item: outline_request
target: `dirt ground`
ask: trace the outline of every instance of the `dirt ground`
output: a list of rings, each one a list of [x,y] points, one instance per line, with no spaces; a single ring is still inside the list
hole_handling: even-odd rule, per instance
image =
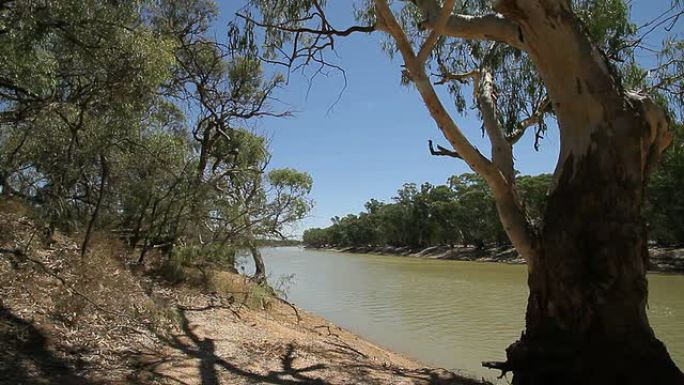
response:
[[[182,311],[182,332],[172,337],[163,351],[150,352],[144,363],[145,370],[140,372],[140,377],[162,379],[168,383],[207,385],[218,384],[318,384],[322,385],[367,384],[472,384],[478,383],[442,369],[426,368],[415,362],[376,346],[322,319],[299,310],[299,322],[292,308],[279,302],[267,312],[250,310],[235,312],[229,309],[215,308]]]
[[[430,368],[374,345],[322,319],[266,294],[244,277],[226,272],[208,272],[199,268],[193,283],[171,284],[144,268],[131,264],[131,257],[114,241],[103,237],[86,257],[80,256],[78,243],[71,237],[56,235],[44,237],[40,228],[27,215],[0,213],[0,385],[84,385],[117,384],[149,385],[158,384],[183,385],[311,384],[324,385],[365,384],[478,384],[446,370]],[[213,288],[205,285],[213,280]]]

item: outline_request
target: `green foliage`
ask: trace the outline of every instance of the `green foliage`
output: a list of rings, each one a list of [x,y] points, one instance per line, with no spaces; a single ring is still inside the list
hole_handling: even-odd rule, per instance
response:
[[[650,239],[660,244],[669,245],[679,245],[684,244],[684,194],[681,193],[684,189],[684,134],[679,126],[675,141],[672,146],[664,155],[660,166],[652,176],[646,191],[646,199],[644,213],[646,218]]]
[[[216,267],[223,268],[228,268],[232,269],[234,265],[237,251],[236,247],[224,246],[209,243],[204,245],[198,244],[190,244],[174,248],[171,259],[184,266],[189,266],[192,264],[198,264],[202,265],[209,264]]]
[[[310,228],[303,233],[303,244],[314,247],[347,246],[363,247],[388,245],[401,247],[422,248],[438,245],[452,245],[459,244],[481,246],[488,244],[505,244],[509,242],[498,218],[495,202],[488,187],[482,178],[474,174],[463,174],[449,178],[448,185],[433,186],[426,183],[419,188],[414,184],[406,184],[398,192],[392,203],[383,203],[373,199],[366,203],[366,210],[358,214],[332,218],[332,225],[326,228]],[[665,154],[659,169],[654,173],[646,190],[644,212],[650,239],[658,244],[671,246],[684,244],[684,197],[681,193],[684,189],[684,135],[679,127],[674,144]],[[522,204],[533,225],[541,230],[546,207],[547,194],[552,182],[552,174],[541,174],[535,176],[525,175],[516,177],[516,186]]]
[[[304,231],[302,239],[305,245],[316,247],[324,247],[332,244],[331,239],[332,235],[331,234],[330,228],[323,229],[319,228],[311,228]]]
[[[519,176],[516,180],[516,186],[526,210],[533,224],[537,224],[542,222],[546,208],[546,196],[552,181],[552,174],[541,174],[537,176]]]
[[[681,20],[682,1],[672,1],[670,9],[639,27],[631,21],[631,2],[624,0],[571,0],[570,4],[580,26],[597,46],[615,77],[625,88],[655,97],[680,122],[682,118],[684,47],[675,27]],[[485,70],[493,76],[497,117],[502,128],[510,135],[534,123],[536,150],[547,129],[547,121],[553,121],[556,113],[549,101],[545,84],[528,54],[512,46],[491,40],[469,40],[443,35],[438,39],[427,60],[427,72],[437,84],[442,84],[451,94],[456,110],[464,114],[479,111],[477,98],[472,91],[476,87],[471,78],[457,76]],[[255,19],[265,32],[259,35],[251,34],[253,39],[261,38],[270,60],[301,71],[312,64],[336,68],[332,53],[335,47],[334,38],[328,32],[335,29],[327,2],[301,1],[281,1],[276,6],[272,0],[253,0],[245,10],[245,24],[253,28]],[[437,17],[428,10],[423,12],[418,5],[421,1],[388,1],[390,7],[414,51],[418,51],[432,31],[424,27],[424,22]],[[354,15],[361,26],[378,25],[374,0],[358,0],[349,3],[349,13]],[[488,0],[456,1],[453,13],[476,16],[494,13],[495,2]],[[392,58],[398,51],[395,40],[381,33],[383,50]],[[666,37],[654,45],[652,41],[657,30],[664,30]],[[406,72],[396,74],[404,86],[412,84]],[[658,65],[652,67],[655,56]]]
[[[285,228],[309,213],[313,203],[307,198],[313,184],[310,175],[290,169],[268,170],[270,156],[266,139],[246,129],[258,117],[285,115],[269,108],[272,93],[285,81],[281,75],[267,75],[250,35],[231,25],[227,43],[217,41],[208,30],[218,13],[215,3],[207,0],[109,2],[103,0],[38,2],[21,0],[0,4],[0,188],[3,195],[18,197],[36,207],[52,228],[85,233],[86,241],[91,231],[106,230],[120,234],[132,250],[140,250],[140,262],[149,250],[160,250],[169,257],[169,263],[178,273],[186,265],[199,263],[232,266],[235,248],[250,245],[260,238],[283,237]]]
[[[500,244],[509,243],[498,219],[495,203],[490,191],[483,179],[475,174],[463,174],[449,178],[448,185],[440,185],[436,186],[426,183],[419,187],[414,184],[406,184],[399,190],[391,203],[383,203],[373,200],[366,203],[366,211],[356,215],[351,214],[341,218],[337,217],[332,219],[333,225],[324,229],[315,228],[304,231],[303,242],[307,245],[315,247],[333,246],[375,246],[388,245],[400,247],[422,248],[435,245],[454,245],[458,244],[482,246],[493,243]],[[546,201],[546,194],[550,181],[550,175],[545,174],[536,176],[524,176],[517,178],[523,200],[530,216],[540,218]]]
[[[643,88],[655,91],[660,99],[662,105],[669,106],[670,116],[677,122],[681,123],[684,119],[684,40],[680,39],[670,38],[663,42],[663,46],[658,55],[658,66],[650,71],[642,71],[642,77],[646,83],[650,74],[652,83]]]

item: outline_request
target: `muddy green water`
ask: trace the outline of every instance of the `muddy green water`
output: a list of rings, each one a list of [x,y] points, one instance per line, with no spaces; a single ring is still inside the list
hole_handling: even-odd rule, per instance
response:
[[[380,345],[431,365],[452,369],[461,369],[468,375],[492,379],[499,373],[483,369],[480,364],[482,360],[504,360],[504,349],[519,336],[523,326],[527,292],[526,283],[526,267],[491,263],[478,263],[385,256],[351,254],[307,250],[300,248],[268,248],[263,250],[271,282],[278,283],[280,277],[294,275],[286,286],[289,300],[307,310],[319,315]],[[650,286],[649,317],[658,337],[665,343],[673,358],[680,368],[684,368],[684,276],[651,274],[648,278]]]

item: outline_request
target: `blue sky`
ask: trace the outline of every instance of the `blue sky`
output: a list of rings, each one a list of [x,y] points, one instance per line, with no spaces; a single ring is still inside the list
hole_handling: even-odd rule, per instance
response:
[[[311,215],[298,226],[294,233],[300,234],[305,228],[329,226],[331,217],[360,212],[365,202],[372,198],[389,201],[401,185],[408,182],[442,184],[449,176],[471,171],[462,161],[451,158],[430,156],[426,140],[432,139],[439,143],[446,144],[415,89],[400,85],[401,60],[390,58],[381,51],[382,33],[354,35],[336,40],[336,57],[330,57],[346,70],[347,86],[339,73],[331,73],[329,77],[319,77],[310,84],[307,76],[297,73],[292,74],[288,85],[278,93],[279,103],[272,103],[275,108],[294,110],[294,116],[286,119],[263,119],[256,124],[256,130],[271,139],[272,163],[273,168],[289,167],[310,173],[315,181],[311,196],[316,203]],[[552,128],[541,143],[540,152],[533,149],[533,131],[529,132],[515,147],[516,169],[525,175],[552,172],[558,155],[559,141],[557,130]],[[462,117],[454,112],[453,117],[475,145],[484,153],[488,153],[488,143],[481,135],[481,124],[474,112]],[[651,19],[670,6],[670,0],[634,0],[632,18],[639,24]],[[334,26],[341,29],[353,24],[351,1],[330,1],[330,16]],[[221,29],[243,3],[237,0],[219,1],[221,16],[214,26],[218,35],[222,33]],[[663,36],[655,33],[651,38],[654,45]],[[444,105],[452,104],[444,92]]]

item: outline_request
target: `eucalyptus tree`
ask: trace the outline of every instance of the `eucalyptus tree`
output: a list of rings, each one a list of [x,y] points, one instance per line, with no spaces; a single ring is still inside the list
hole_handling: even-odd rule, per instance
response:
[[[214,242],[229,242],[249,250],[256,267],[253,280],[258,283],[266,283],[266,268],[257,243],[258,239],[277,237],[284,240],[286,228],[306,216],[312,207],[312,203],[308,197],[312,187],[312,178],[307,174],[291,169],[275,169],[267,170],[270,160],[266,140],[243,129],[237,129],[232,132],[234,140],[214,149],[220,154],[216,159],[210,158],[213,166],[207,176],[216,192],[209,218],[204,228],[209,231]]]
[[[119,150],[128,146],[128,142],[136,137],[148,109],[154,102],[157,90],[168,74],[167,70],[172,58],[168,41],[152,32],[140,10],[145,1],[129,1],[118,4],[102,1],[65,1],[56,2],[10,1],[0,5],[0,122],[0,181],[4,194],[21,196],[39,205],[50,219],[50,225],[59,224],[74,229],[86,222],[86,229],[82,250],[86,249],[89,237],[104,207]]]
[[[90,236],[94,230],[111,230],[128,241],[130,248],[140,248],[138,261],[142,263],[148,250],[159,249],[171,256],[176,245],[229,258],[236,246],[255,246],[257,237],[283,235],[285,227],[307,214],[311,204],[307,196],[312,184],[310,176],[291,170],[266,170],[269,158],[266,140],[245,130],[259,117],[288,115],[271,109],[272,94],[284,80],[280,75],[268,76],[256,56],[255,42],[230,32],[220,40],[209,29],[219,13],[213,0],[157,1],[40,1],[18,0],[0,2],[0,185],[3,195],[16,195],[42,209],[52,227],[83,232],[82,254],[86,252]]]
[[[454,192],[459,205],[455,213],[464,245],[473,245],[483,248],[487,242],[496,242],[501,243],[501,239],[503,230],[497,217],[496,204],[489,187],[482,177],[471,173],[461,174],[448,179],[449,186]]]
[[[317,247],[317,248],[324,247],[329,245],[330,237],[330,228],[323,229],[319,228],[312,228],[304,231],[302,238],[304,244],[308,246]]]
[[[673,108],[681,108],[681,44],[671,42],[661,56],[666,60],[651,72],[640,67],[634,56],[644,38],[639,34],[678,20],[681,12],[677,2],[666,17],[641,30],[630,23],[628,2],[621,0],[505,0],[491,1],[419,0],[405,1],[367,0],[356,3],[356,17],[365,24],[337,30],[328,19],[326,2],[317,0],[276,2],[253,0],[249,12],[240,16],[247,24],[265,27],[265,59],[294,67],[308,63],[326,66],[325,51],[334,48],[334,38],[360,32],[379,32],[389,39],[385,49],[403,59],[403,80],[414,87],[450,146],[433,152],[461,159],[487,182],[505,232],[527,262],[529,293],[525,330],[520,339],[507,349],[507,362],[488,365],[514,373],[514,384],[570,383],[595,384],[684,383],[684,377],[650,327],[646,313],[648,256],[645,228],[641,216],[644,188],[663,151],[671,144],[669,117],[682,118]],[[560,151],[542,223],[530,221],[517,192],[512,147],[528,129],[534,129],[538,138],[543,135],[548,119],[556,120],[560,133]],[[440,83],[449,87],[459,110],[467,111],[469,89],[482,121],[483,130],[492,145],[489,158],[475,147],[451,115],[436,89]]]
[[[254,279],[259,282],[265,281],[265,267],[256,243],[258,237],[282,235],[283,227],[302,218],[311,208],[301,208],[311,187],[311,180],[297,181],[288,177],[305,175],[292,170],[292,175],[283,170],[266,171],[270,158],[266,140],[243,129],[254,119],[266,116],[288,116],[288,112],[275,112],[269,104],[272,94],[285,81],[281,75],[268,76],[264,71],[253,40],[242,38],[231,25],[224,41],[219,41],[208,32],[218,13],[215,2],[202,0],[159,1],[155,25],[166,34],[173,36],[176,42],[174,74],[167,91],[171,100],[188,111],[188,128],[197,148],[194,184],[195,195],[190,211],[194,218],[194,233],[205,238],[195,240],[208,245],[234,245],[249,248],[257,267]],[[292,199],[285,202],[286,196]]]
[[[251,119],[266,116],[288,116],[288,112],[273,112],[269,105],[272,93],[285,81],[279,74],[269,77],[265,75],[261,63],[256,56],[256,47],[253,40],[240,37],[235,28],[230,26],[224,43],[210,34],[210,26],[219,13],[214,2],[206,0],[183,0],[179,1],[160,1],[155,11],[155,25],[165,35],[173,36],[176,47],[172,81],[168,85],[167,93],[175,100],[187,106],[192,137],[198,143],[199,153],[197,172],[198,182],[204,182],[210,158],[216,163],[221,161],[215,148],[233,140],[231,136],[234,129],[243,126]]]
[[[526,175],[516,177],[516,186],[519,192],[523,204],[530,219],[533,223],[541,223],[546,207],[547,200],[546,195],[552,181],[552,174],[541,174],[536,176],[530,176]]]

